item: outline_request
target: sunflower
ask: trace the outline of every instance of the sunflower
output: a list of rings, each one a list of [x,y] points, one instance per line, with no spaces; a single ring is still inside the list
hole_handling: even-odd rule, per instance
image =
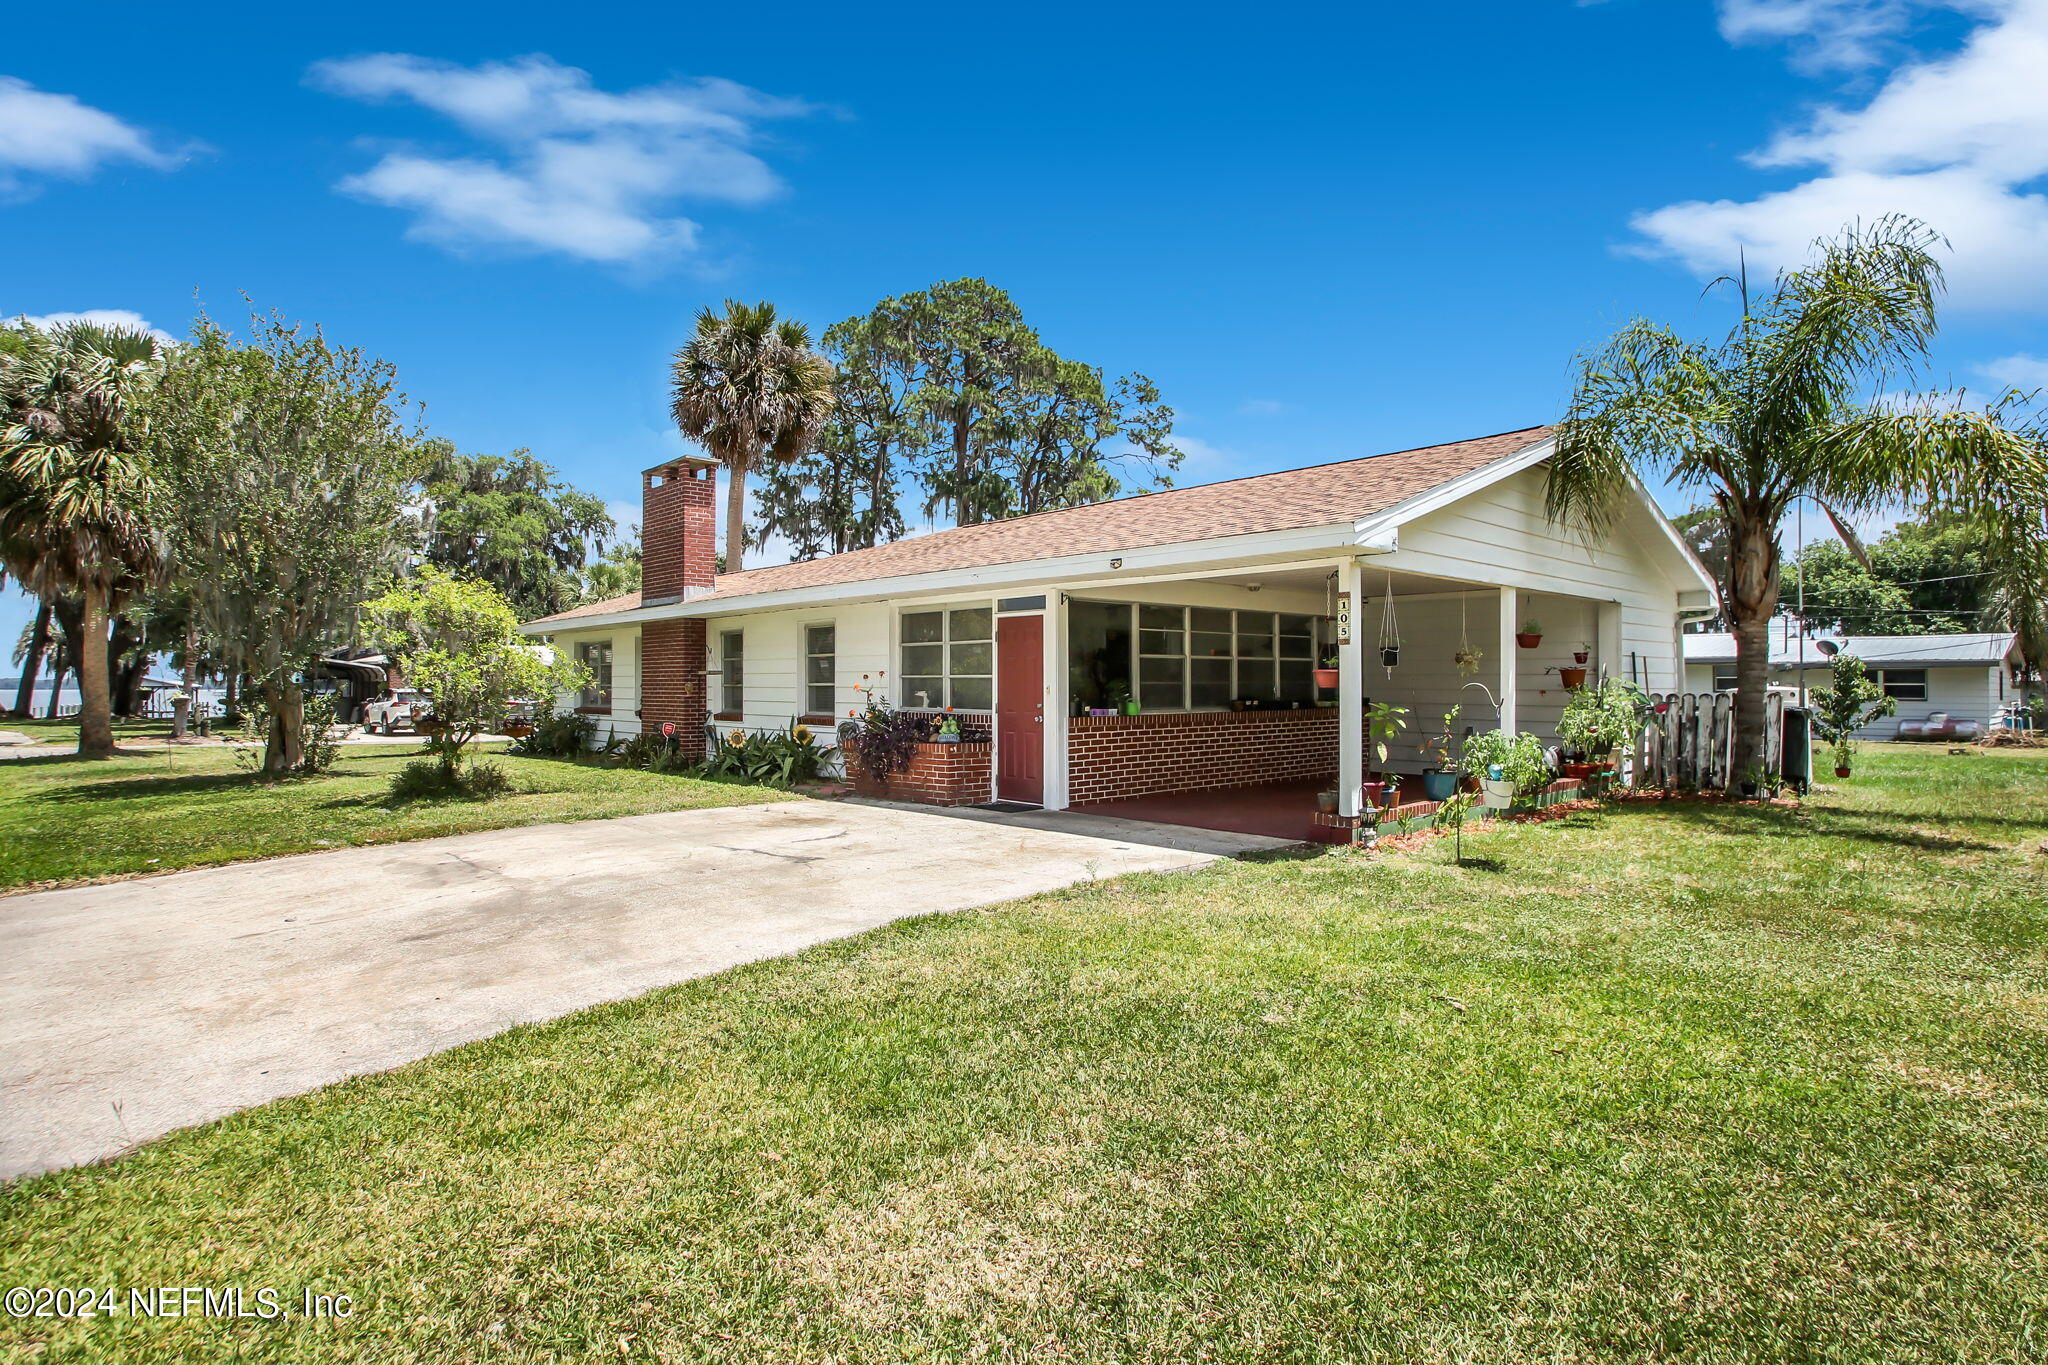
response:
[[[800,743],[809,743],[812,738],[812,733],[808,727],[800,724],[793,727],[792,734],[795,740]]]
[[[746,732],[737,728],[729,732],[728,743],[735,747],[742,747],[746,742]]]

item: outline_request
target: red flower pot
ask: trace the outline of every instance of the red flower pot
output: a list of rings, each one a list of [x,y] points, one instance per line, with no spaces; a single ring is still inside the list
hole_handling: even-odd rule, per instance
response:
[[[1848,779],[1852,774],[1852,768],[1845,766],[1838,766],[1834,768],[1834,773],[1837,779]]]
[[[1334,689],[1340,686],[1340,670],[1333,668],[1317,668],[1313,670],[1315,685],[1319,688]]]
[[[1542,638],[1541,634],[1524,633],[1518,632],[1515,637],[1517,643],[1520,648],[1529,649],[1537,648]]]
[[[1584,685],[1586,679],[1587,671],[1584,667],[1560,667],[1559,674],[1563,686],[1568,689],[1576,689]]]

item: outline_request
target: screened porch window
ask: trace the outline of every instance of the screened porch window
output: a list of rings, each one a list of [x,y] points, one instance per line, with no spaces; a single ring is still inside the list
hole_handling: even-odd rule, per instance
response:
[[[903,690],[898,705],[910,708],[944,708],[985,711],[993,706],[993,610],[986,606],[907,612],[901,616],[899,672]]]
[[[1313,675],[1319,645],[1328,632],[1314,615],[1161,605],[1075,601],[1069,608],[1070,701],[1078,709],[1107,708],[1133,696],[1144,711],[1225,709],[1237,700],[1312,702],[1317,696]]]

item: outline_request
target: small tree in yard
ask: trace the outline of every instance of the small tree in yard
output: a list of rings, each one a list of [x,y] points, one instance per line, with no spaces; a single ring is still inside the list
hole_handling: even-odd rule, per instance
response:
[[[1834,656],[1830,684],[1812,693],[1814,729],[1832,746],[1837,776],[1848,776],[1854,752],[1853,732],[1862,726],[1896,712],[1896,704],[1872,679],[1862,659],[1845,652]]]
[[[417,537],[416,482],[431,453],[418,432],[405,426],[392,366],[275,318],[255,317],[249,342],[237,342],[204,317],[193,327],[193,343],[174,352],[147,402],[144,446],[161,490],[157,515],[171,535],[176,573],[204,627],[254,685],[269,721],[262,772],[277,775],[304,770],[308,729],[301,675],[325,650],[349,642],[364,595],[396,576]]]
[[[429,567],[417,578],[364,605],[372,639],[395,659],[408,683],[431,698],[433,725],[426,743],[439,761],[444,785],[458,785],[464,748],[476,737],[500,727],[515,701],[550,699],[557,692],[581,687],[588,671],[530,642],[518,632],[519,617],[505,597],[487,583],[461,580]]]

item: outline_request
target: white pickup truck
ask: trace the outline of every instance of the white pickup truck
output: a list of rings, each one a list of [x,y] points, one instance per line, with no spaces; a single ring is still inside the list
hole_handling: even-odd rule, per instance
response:
[[[431,708],[429,700],[416,689],[397,689],[366,704],[363,711],[363,728],[369,734],[394,734],[403,729],[416,731],[418,718],[427,714]]]

